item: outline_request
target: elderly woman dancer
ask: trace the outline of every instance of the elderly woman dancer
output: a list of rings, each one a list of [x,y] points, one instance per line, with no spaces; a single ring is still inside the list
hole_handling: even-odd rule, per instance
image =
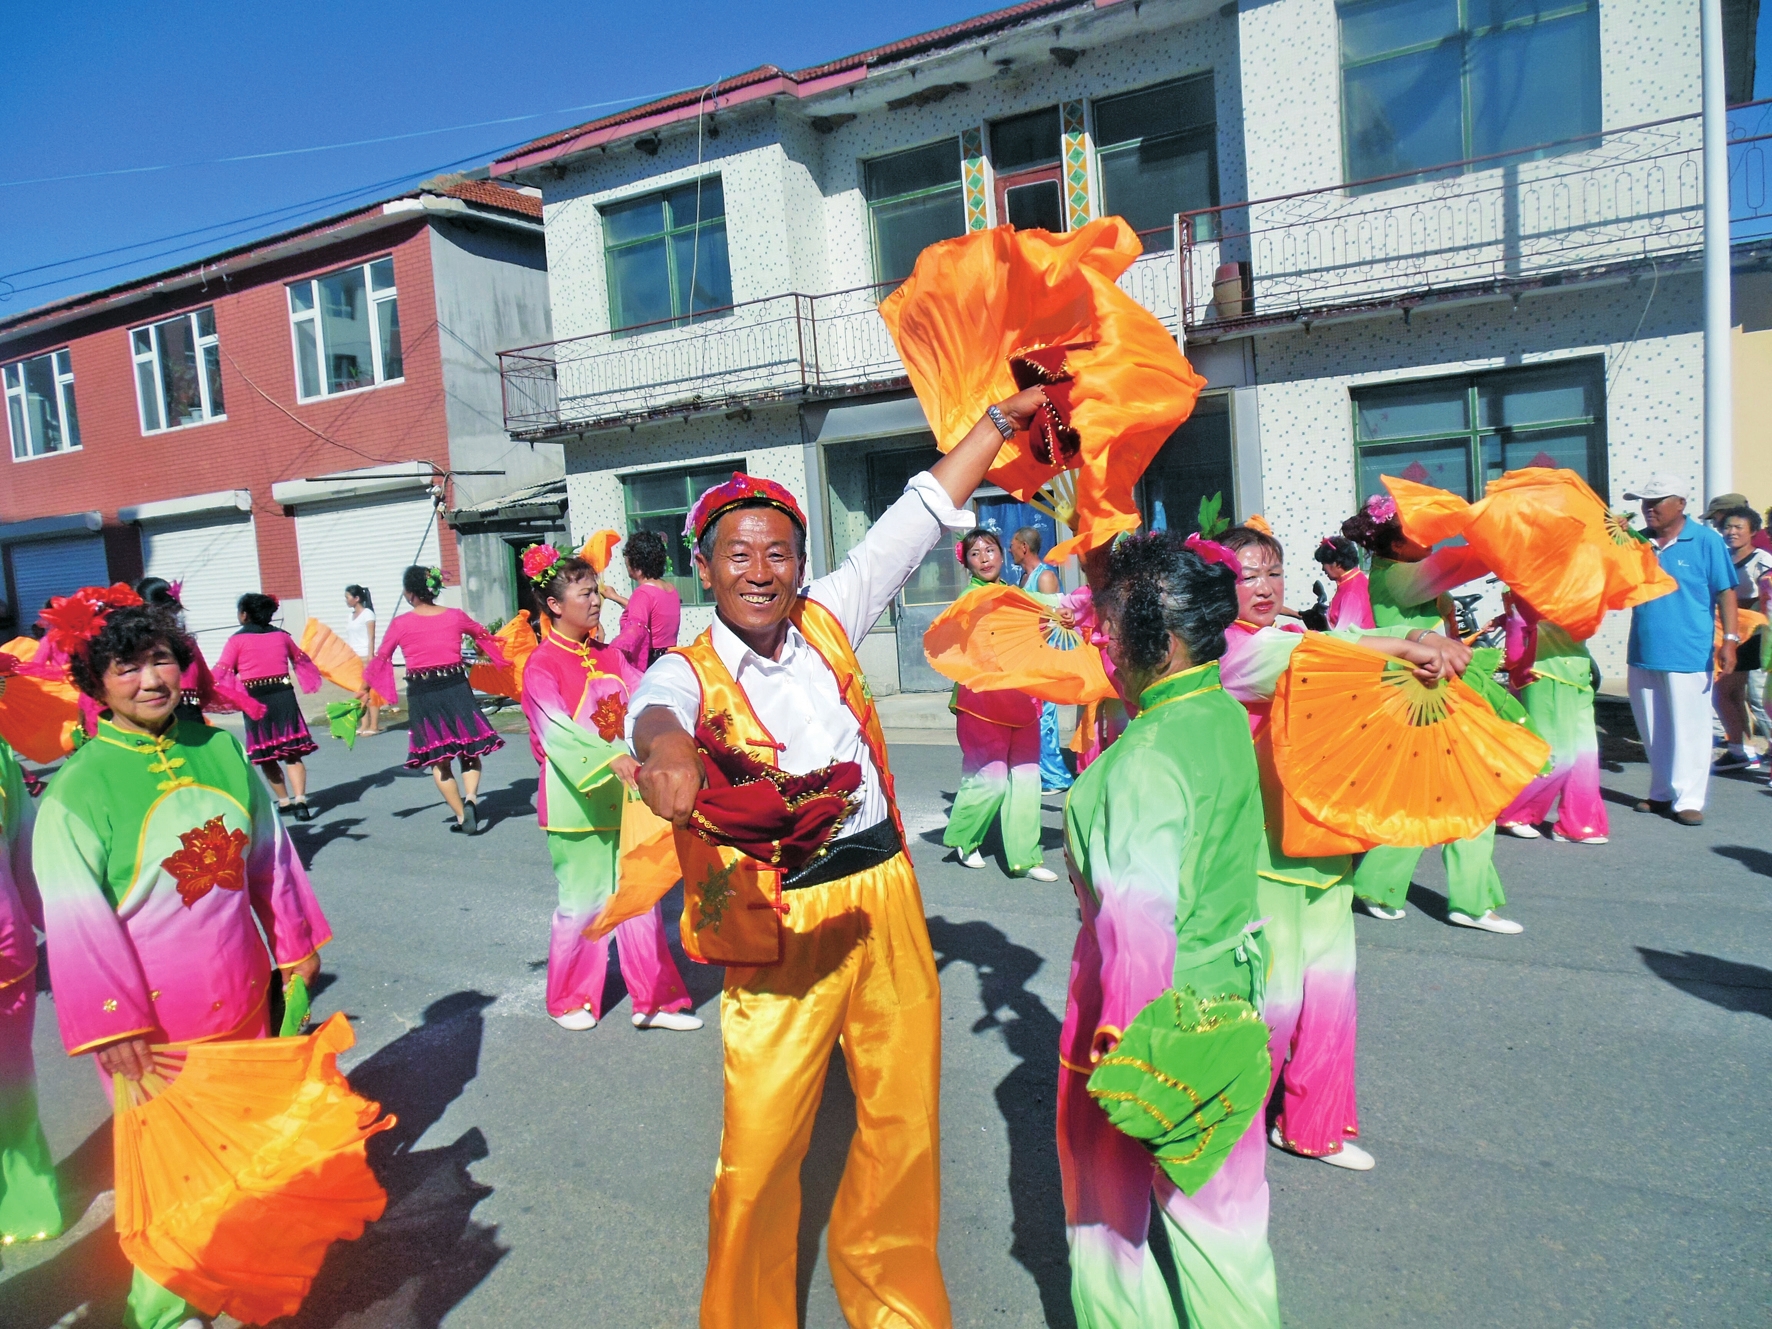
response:
[[[1147,1243],[1153,1188],[1175,1256],[1188,1323],[1222,1329],[1280,1325],[1274,1264],[1267,1236],[1268,1194],[1260,1113],[1214,1176],[1192,1197],[1176,1188],[1142,1145],[1116,1129],[1086,1090],[1091,1071],[1147,1004],[1171,987],[1257,1000],[1261,956],[1245,934],[1257,916],[1257,867],[1263,820],[1257,766],[1245,712],[1220,686],[1218,661],[1237,610],[1233,555],[1194,536],[1207,561],[1165,532],[1128,538],[1087,564],[1100,626],[1134,717],[1113,745],[1076,780],[1065,807],[1067,856],[1081,912],[1060,1049],[1058,1136],[1076,1317],[1083,1329],[1170,1329],[1178,1315]]]
[[[629,697],[640,677],[614,645],[599,645],[591,635],[603,609],[594,568],[582,559],[564,556],[552,546],[538,545],[524,552],[524,569],[548,615],[539,644],[525,665],[522,705],[530,726],[530,746],[542,770],[536,805],[559,885],[559,906],[553,916],[548,966],[547,1009],[558,1026],[575,1031],[593,1029],[603,1015],[611,936],[588,940],[583,934],[617,886],[624,794],[639,769],[624,738]],[[666,942],[659,904],[648,912],[616,926],[613,939],[633,998],[633,1026],[688,1031],[702,1027]]]
[[[394,650],[401,650],[406,667],[409,719],[409,754],[406,769],[428,768],[438,789],[457,821],[450,829],[472,835],[479,832],[477,800],[482,758],[504,745],[475,703],[461,646],[463,637],[470,637],[495,665],[505,663],[500,646],[484,627],[461,610],[434,604],[443,583],[441,569],[411,566],[402,575],[403,594],[412,612],[392,618],[377,653],[364,670],[365,688],[357,695],[366,707],[373,692],[390,699],[396,695],[392,661]],[[459,758],[462,780],[458,787],[451,765]]]
[[[1450,615],[1450,606],[1440,601],[1449,590],[1485,574],[1489,569],[1468,546],[1448,546],[1433,552],[1404,535],[1393,499],[1376,496],[1343,524],[1343,535],[1372,554],[1369,577],[1372,614],[1378,628],[1404,628],[1412,635],[1438,630]],[[1495,827],[1490,826],[1475,836],[1443,846],[1451,923],[1505,935],[1522,933],[1522,925],[1495,912],[1507,899],[1493,861]],[[1373,917],[1395,922],[1405,917],[1404,903],[1422,848],[1383,846],[1367,852],[1355,872],[1354,891]]]
[[[72,682],[101,706],[97,735],[75,750],[50,784],[37,820],[33,848],[62,1038],[70,1056],[93,1052],[106,1082],[118,1075],[137,1080],[153,1068],[153,1047],[266,1036],[269,975],[314,977],[330,931],[275,809],[270,791],[235,738],[225,730],[177,717],[181,673],[192,661],[188,640],[171,606],[108,605],[101,589],[77,595],[92,612],[45,611],[52,641],[66,651]],[[127,1329],[170,1329],[203,1323],[188,1303],[137,1270],[123,1320]]]

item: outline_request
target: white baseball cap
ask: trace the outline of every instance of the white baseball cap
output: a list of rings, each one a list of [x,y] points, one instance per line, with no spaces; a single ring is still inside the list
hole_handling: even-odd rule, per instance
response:
[[[1652,473],[1633,489],[1624,495],[1627,501],[1657,500],[1670,497],[1690,499],[1690,486],[1686,481],[1671,473]]]

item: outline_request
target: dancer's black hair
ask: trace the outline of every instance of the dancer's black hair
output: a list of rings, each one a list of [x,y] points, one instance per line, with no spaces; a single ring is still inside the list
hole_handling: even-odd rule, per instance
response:
[[[105,695],[103,678],[114,661],[130,662],[140,658],[161,644],[166,646],[182,670],[189,666],[193,658],[192,642],[181,626],[175,605],[150,603],[113,610],[84,652],[73,653],[68,662],[71,682],[86,695],[102,701]]]
[[[1109,557],[1108,582],[1100,598],[1116,625],[1114,631],[1129,662],[1140,671],[1158,668],[1169,655],[1171,633],[1180,639],[1195,665],[1218,659],[1225,651],[1225,631],[1237,617],[1236,576],[1225,564],[1207,561],[1185,547],[1183,536],[1166,531],[1125,537],[1116,544]]]

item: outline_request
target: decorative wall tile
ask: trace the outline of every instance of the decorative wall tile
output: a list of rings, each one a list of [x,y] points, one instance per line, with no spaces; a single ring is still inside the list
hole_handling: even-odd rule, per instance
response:
[[[1085,122],[1085,102],[1081,100],[1065,101],[1061,106],[1064,183],[1068,229],[1076,230],[1092,219],[1090,169],[1091,152]]]
[[[988,199],[982,127],[974,127],[962,131],[960,138],[963,173],[963,186],[968,230],[984,230],[988,224]]]

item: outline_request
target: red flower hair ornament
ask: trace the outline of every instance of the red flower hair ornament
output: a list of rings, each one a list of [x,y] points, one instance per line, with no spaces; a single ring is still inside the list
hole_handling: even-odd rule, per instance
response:
[[[102,630],[111,612],[117,609],[139,606],[144,602],[127,584],[119,582],[109,587],[84,587],[67,597],[55,597],[39,615],[38,621],[46,630],[45,635],[52,649],[65,656],[86,653],[94,637]]]
[[[556,567],[567,558],[557,548],[550,544],[531,545],[523,552],[521,564],[524,575],[538,588],[545,586],[552,580]]]

